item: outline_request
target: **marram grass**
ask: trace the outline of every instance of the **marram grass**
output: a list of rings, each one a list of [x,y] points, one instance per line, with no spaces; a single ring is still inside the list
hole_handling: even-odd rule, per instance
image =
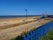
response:
[[[53,40],[53,28],[51,29],[50,30],[45,36],[44,36],[39,39],[40,40]]]
[[[27,32],[28,33],[24,32],[20,34],[22,35],[20,35],[15,38],[10,39],[12,40],[24,40],[24,36],[28,36],[27,35],[30,31],[34,31],[35,29],[34,27],[33,29]],[[32,39],[33,39],[33,38],[32,37]]]

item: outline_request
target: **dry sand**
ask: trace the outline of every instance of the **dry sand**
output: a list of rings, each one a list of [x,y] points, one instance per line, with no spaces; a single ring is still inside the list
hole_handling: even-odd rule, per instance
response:
[[[4,19],[0,19],[0,31],[2,29],[9,28],[9,27],[17,25],[17,27],[20,23],[20,26],[22,22],[23,23],[36,20],[41,17],[28,17],[27,19],[25,18],[12,18]]]
[[[25,18],[10,18],[10,19],[0,19],[0,23],[1,25],[0,25],[0,40],[9,40],[16,37],[16,36],[20,35],[22,32],[27,32],[27,31],[30,31],[32,28],[38,28],[40,26],[48,22],[51,21],[50,19],[48,20],[47,19],[41,19],[37,21],[37,19],[39,19],[40,17],[30,17],[27,20]],[[23,24],[23,25],[15,26],[13,27],[13,26],[9,26],[9,25],[12,25],[13,24],[14,25],[14,24],[18,24],[26,21],[26,22],[29,22],[29,21],[34,21],[34,22],[30,22],[31,23]],[[36,20],[35,22],[34,20]],[[7,26],[9,26],[8,28]],[[6,26],[6,25],[8,25]],[[2,28],[4,28],[2,29]],[[6,27],[7,27],[7,28]],[[10,28],[9,28],[10,27]]]
[[[50,21],[51,20],[46,20],[42,19],[44,20],[38,20],[40,21],[33,22],[26,24],[18,26],[5,29],[0,31],[0,40],[9,40],[14,38],[19,35],[23,32],[25,32],[29,31],[34,28],[36,28]]]

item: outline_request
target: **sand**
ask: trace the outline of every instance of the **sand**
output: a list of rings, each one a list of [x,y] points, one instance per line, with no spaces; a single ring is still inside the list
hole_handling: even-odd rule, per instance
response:
[[[32,28],[37,28],[40,27],[40,26],[45,24],[51,21],[51,19],[48,20],[48,18],[45,19],[40,19],[39,21],[38,19],[41,17],[28,17],[27,21],[26,18],[9,18],[9,19],[0,19],[0,40],[9,40],[16,37],[17,36],[24,32],[30,31]],[[20,24],[20,25],[15,26],[16,24]],[[21,25],[21,23],[23,23],[24,22],[24,24]],[[27,23],[25,24],[25,22],[29,22],[29,23]],[[9,25],[13,25],[13,26],[9,26]],[[34,21],[35,20],[35,21]],[[29,21],[30,21],[30,22]],[[15,24],[15,25],[14,24]],[[7,26],[6,26],[7,25]]]
[[[4,19],[0,19],[0,31],[2,29],[9,28],[9,27],[17,25],[17,26],[22,24],[23,23],[27,22],[31,22],[40,18],[41,17],[28,17],[27,19],[23,17],[21,18],[10,18]]]
[[[22,33],[29,31],[34,28],[37,28],[41,26],[41,25],[45,25],[44,24],[49,22],[51,20],[46,20],[42,19],[44,20],[38,20],[40,21],[33,22],[26,24],[18,26],[5,29],[0,31],[0,40],[9,40],[14,38]]]

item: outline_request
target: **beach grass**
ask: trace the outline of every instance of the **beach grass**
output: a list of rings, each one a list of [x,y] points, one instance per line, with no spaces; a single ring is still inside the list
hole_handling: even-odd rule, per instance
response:
[[[50,30],[45,36],[44,36],[39,39],[42,40],[53,40],[53,28],[51,29]]]

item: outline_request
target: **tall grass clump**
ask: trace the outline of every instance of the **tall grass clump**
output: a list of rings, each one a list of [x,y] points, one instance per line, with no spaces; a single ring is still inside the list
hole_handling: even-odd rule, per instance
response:
[[[50,30],[45,36],[44,36],[39,39],[42,40],[53,40],[53,28],[51,29]]]

